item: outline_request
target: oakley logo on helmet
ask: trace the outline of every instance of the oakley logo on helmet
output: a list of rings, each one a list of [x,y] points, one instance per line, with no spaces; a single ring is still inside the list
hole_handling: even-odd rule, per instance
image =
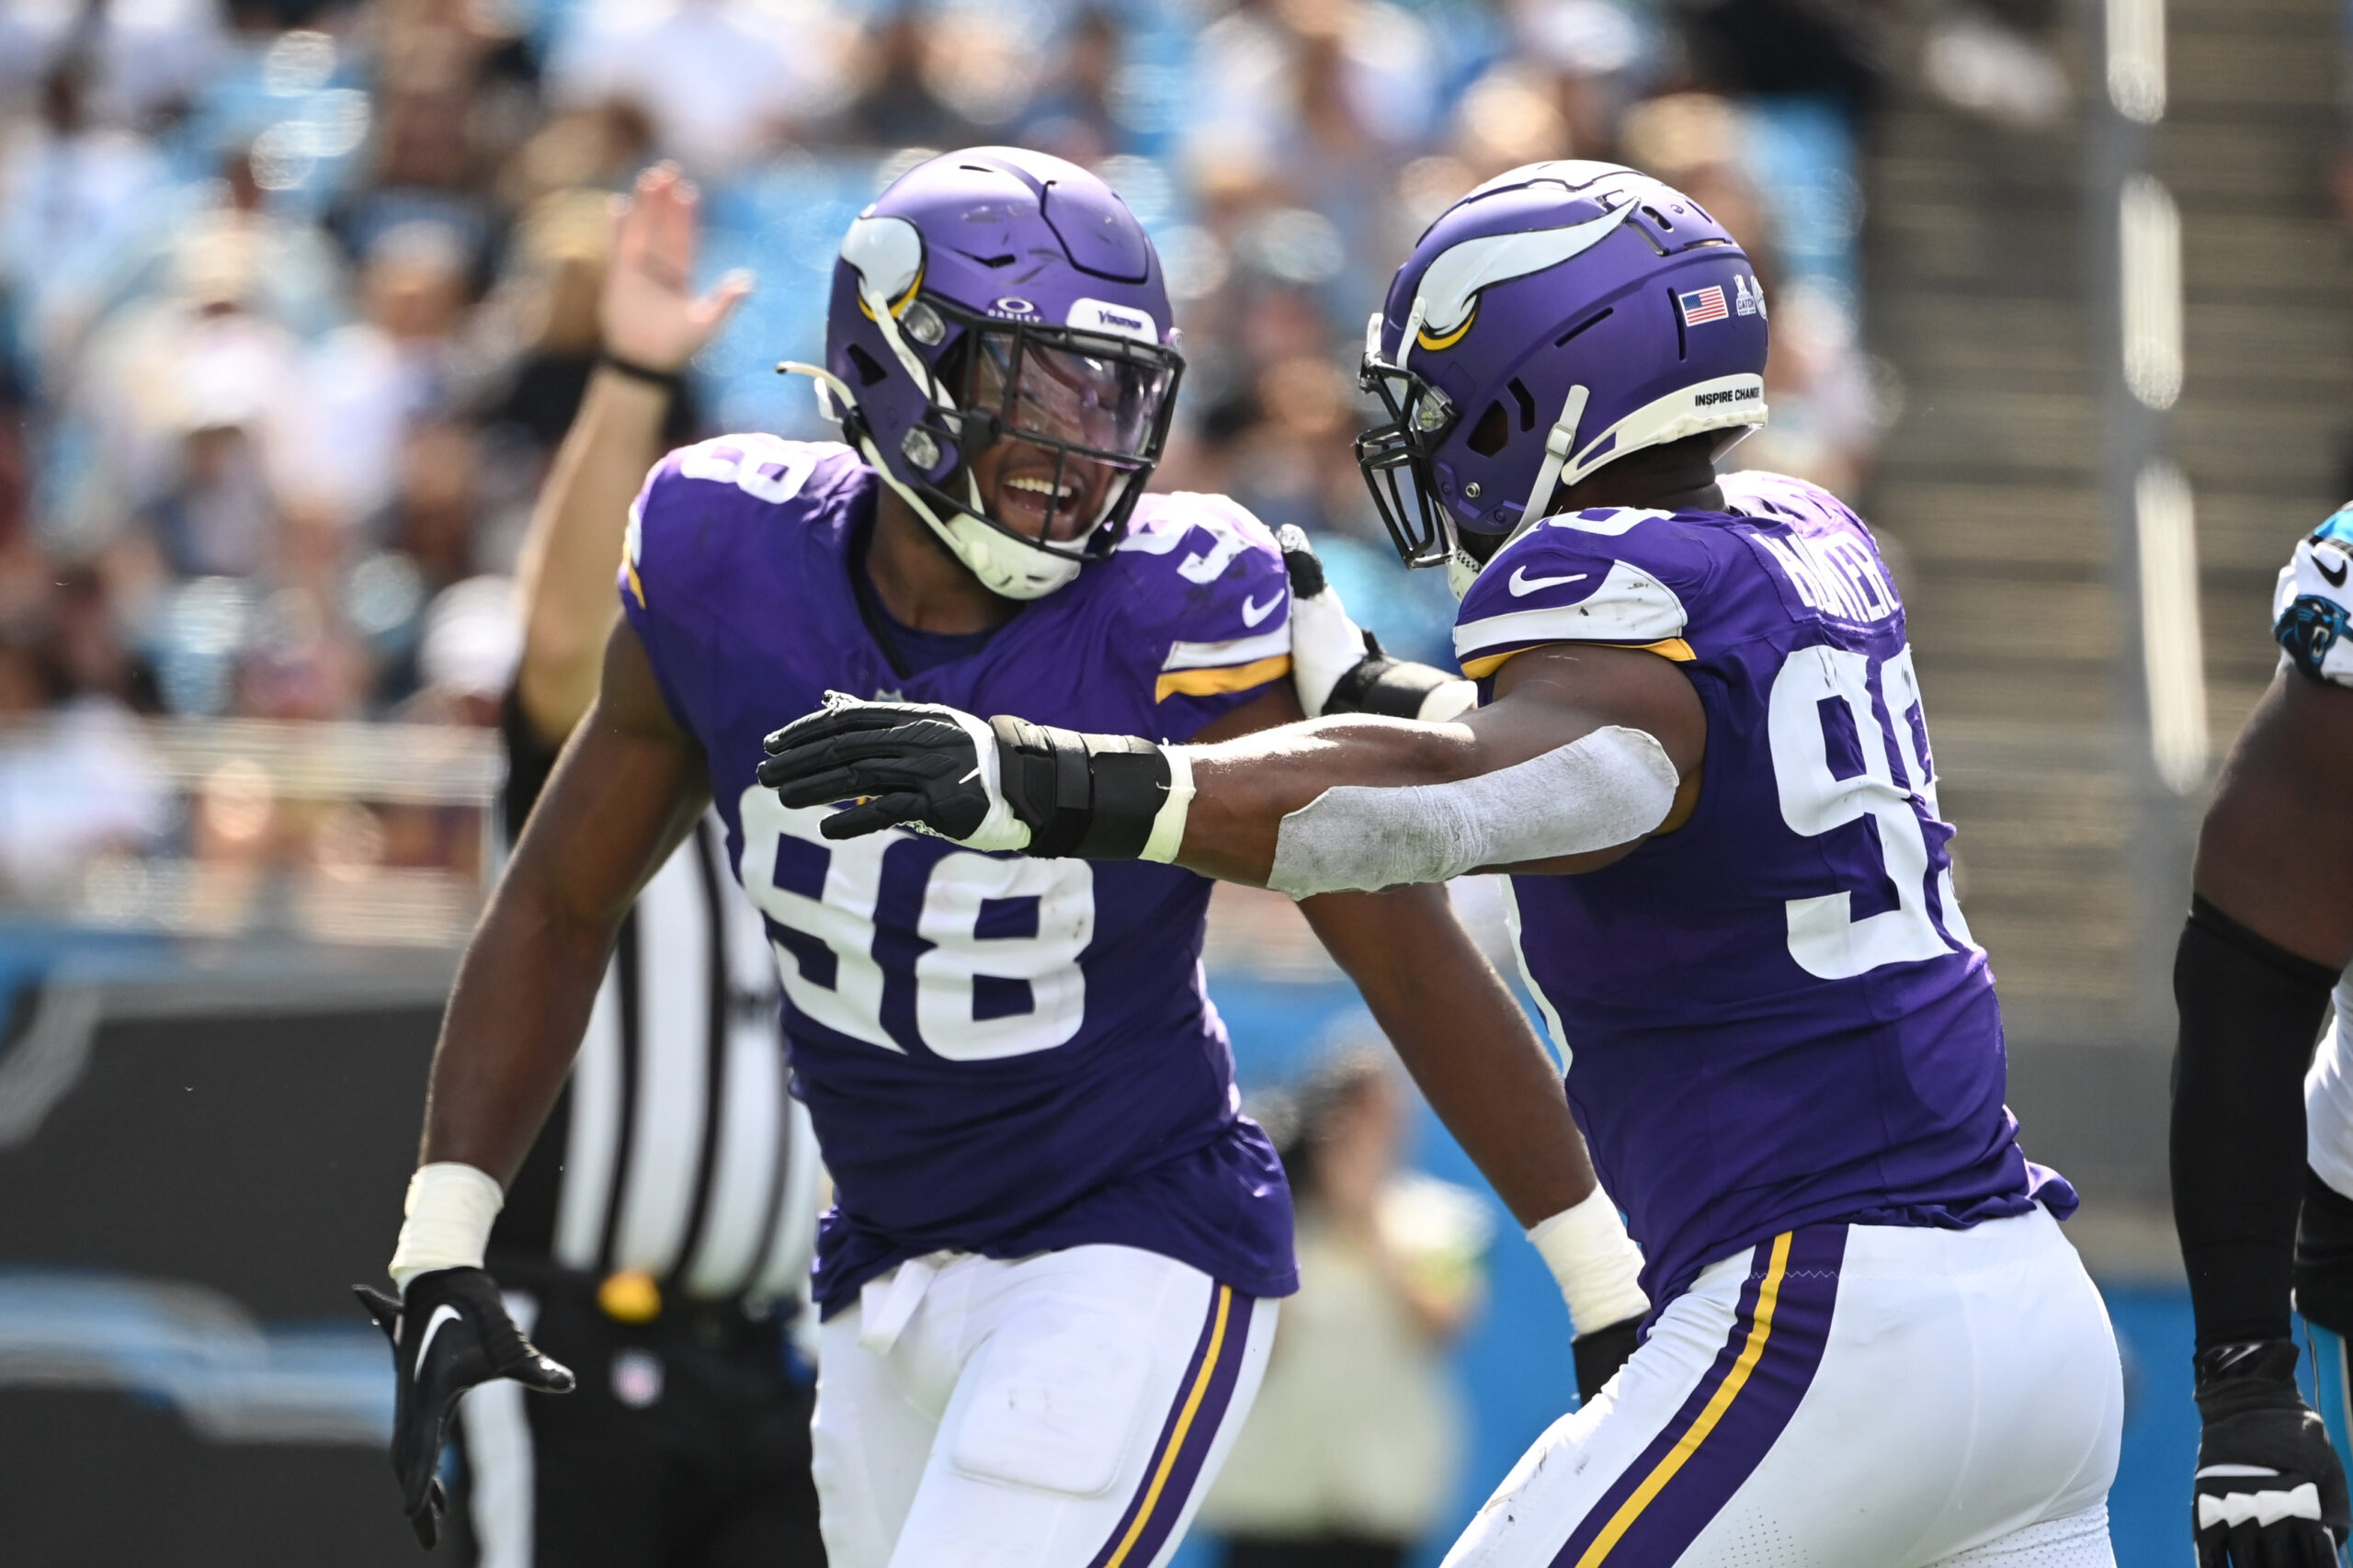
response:
[[[1012,316],[1032,316],[1037,313],[1036,307],[1032,301],[1019,297],[1007,296],[997,298],[991,306],[992,313]]]
[[[1133,307],[1114,305],[1091,298],[1082,298],[1072,304],[1064,324],[1074,329],[1101,332],[1126,337],[1147,344],[1157,344],[1159,340],[1156,324],[1151,314]]]

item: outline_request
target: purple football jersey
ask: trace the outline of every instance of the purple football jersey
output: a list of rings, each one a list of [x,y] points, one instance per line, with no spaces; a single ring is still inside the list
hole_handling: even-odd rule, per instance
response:
[[[1549,518],[1497,552],[1462,601],[1454,637],[1465,672],[1484,681],[1514,653],[1548,642],[1589,642],[1647,648],[1681,663],[1701,699],[1708,726],[1701,784],[1691,817],[1605,869],[1580,876],[1514,876],[1512,922],[1527,978],[1566,1058],[1569,1096],[1602,1177],[1647,1254],[1643,1282],[1656,1303],[1683,1290],[1703,1266],[1786,1230],[1819,1221],[1964,1226],[2045,1203],[2063,1219],[2076,1201],[2063,1179],[2024,1160],[2006,1106],[2002,1022],[1985,953],[1973,944],[1955,898],[1928,739],[1900,598],[1865,525],[1830,494],[1784,476],[1743,472],[1722,479],[1729,513],[1598,509]]]
[[[1147,496],[1119,549],[1064,588],[1029,604],[974,653],[906,676],[896,674],[859,615],[850,548],[873,515],[880,482],[847,448],[736,435],[678,451],[654,469],[632,513],[620,595],[671,710],[702,747],[739,881],[764,915],[781,971],[794,1091],[807,1104],[838,1195],[821,1233],[815,1293],[827,1313],[851,1302],[863,1280],[908,1257],[945,1249],[1011,1257],[1094,1242],[1131,1245],[1176,1258],[1255,1296],[1294,1290],[1289,1193],[1270,1144],[1239,1111],[1227,1036],[1204,990],[1199,962],[1210,882],[1181,867],[985,855],[900,829],[835,844],[817,832],[826,809],[789,810],[754,778],[766,733],[819,707],[826,691],[947,704],[1069,728],[1183,740],[1289,675],[1288,586],[1280,556],[1266,528],[1222,496]]]

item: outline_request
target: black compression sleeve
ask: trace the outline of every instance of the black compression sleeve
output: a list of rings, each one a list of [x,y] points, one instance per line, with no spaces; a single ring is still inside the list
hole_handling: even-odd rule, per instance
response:
[[[2336,977],[2325,966],[2287,951],[2246,928],[2203,899],[2196,897],[2178,948],[2174,980],[2181,1024],[2174,1073],[2170,1158],[2175,1218],[2188,1278],[2200,1349],[2239,1341],[2288,1338],[2291,1264],[2306,1160],[2302,1081]]]

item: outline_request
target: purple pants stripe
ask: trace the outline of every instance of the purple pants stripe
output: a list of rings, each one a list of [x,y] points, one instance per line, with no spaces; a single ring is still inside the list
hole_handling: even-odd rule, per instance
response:
[[[1107,1541],[1091,1561],[1088,1568],[1143,1568],[1156,1558],[1181,1514],[1224,1420],[1245,1357],[1256,1301],[1221,1283],[1213,1287],[1204,1326],[1136,1492]]]
[[[1732,1329],[1706,1375],[1665,1426],[1586,1514],[1552,1562],[1559,1568],[1669,1568],[1757,1467],[1785,1428],[1813,1380],[1827,1344],[1847,1227],[1834,1223],[1792,1231],[1756,1247]]]

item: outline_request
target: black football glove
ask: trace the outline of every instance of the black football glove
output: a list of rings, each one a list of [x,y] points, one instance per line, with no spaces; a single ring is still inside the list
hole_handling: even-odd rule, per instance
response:
[[[2192,1522],[2199,1568],[2333,1568],[2353,1524],[2345,1476],[2318,1415],[2305,1403],[2293,1380],[2298,1350],[2290,1340],[2277,1339],[2214,1346],[2196,1357],[2196,1398],[2203,1424],[2194,1485]]]
[[[1591,1403],[1637,1348],[1642,1317],[1637,1314],[1577,1336],[1572,1346],[1581,1404]]]
[[[818,824],[824,836],[839,841],[894,825],[913,825],[980,849],[1018,849],[1028,846],[1029,831],[1011,815],[997,787],[997,738],[987,722],[944,705],[864,701],[828,693],[827,706],[767,736],[757,778],[789,806],[803,808],[855,801]]]
[[[1170,765],[1158,745],[1132,737],[1081,734],[1003,715],[988,722],[943,705],[867,702],[830,694],[827,707],[767,736],[757,778],[789,807],[808,808],[847,800],[854,802],[818,824],[824,837],[844,839],[904,824],[983,851],[1021,850],[1039,858],[1134,858],[1142,853],[1170,786]]]
[[[401,1299],[361,1285],[353,1288],[362,1305],[392,1343],[397,1383],[392,1462],[402,1489],[404,1508],[422,1545],[431,1549],[438,1541],[446,1498],[436,1474],[449,1420],[465,1392],[493,1379],[507,1378],[541,1392],[568,1392],[576,1383],[573,1373],[532,1346],[510,1319],[494,1278],[480,1267],[460,1267],[424,1273],[412,1278]]]

